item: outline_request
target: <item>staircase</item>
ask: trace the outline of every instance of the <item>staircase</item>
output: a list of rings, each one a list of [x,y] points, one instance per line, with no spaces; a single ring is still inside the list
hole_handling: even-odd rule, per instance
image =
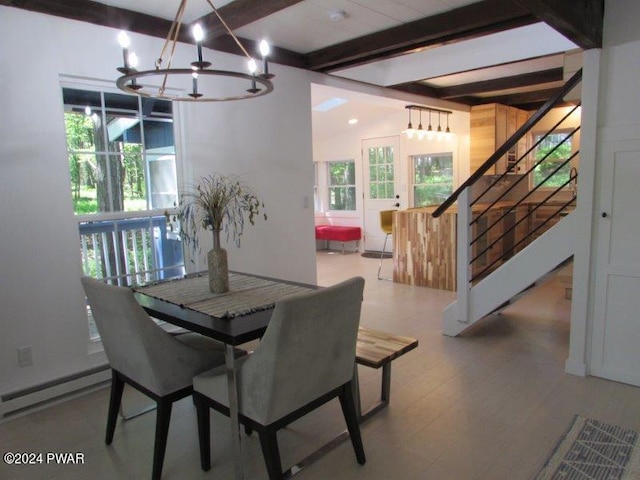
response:
[[[578,174],[572,167],[567,177],[550,189],[540,187],[551,182],[569,169],[571,161],[579,152],[557,159],[562,144],[580,129],[576,127],[559,143],[538,160],[521,176],[513,176],[506,183],[505,176],[512,175],[509,171],[497,177],[487,187],[477,188],[487,182],[484,175],[528,133],[581,82],[581,69],[548,101],[432,214],[437,218],[457,201],[457,299],[443,311],[443,334],[455,337],[486,316],[502,308],[556,268],[573,255],[574,235],[577,230],[576,217],[571,212],[576,203],[575,187]],[[503,242],[522,222],[528,222],[531,227],[527,236],[516,241],[507,249],[501,248],[502,256],[489,262],[487,254],[497,242]],[[558,122],[512,165],[522,164],[551,133],[563,128],[563,122],[578,108],[579,104]],[[497,203],[511,205],[505,209],[499,219],[488,214]],[[541,165],[549,158],[554,158],[554,167],[540,180]],[[517,188],[520,182],[530,182],[534,174],[538,179],[536,188]],[[536,212],[552,211],[542,223],[535,222]],[[514,213],[526,205],[527,214],[513,221]],[[501,236],[491,235],[491,229],[510,224],[501,230]],[[511,214],[511,222],[504,221]],[[524,192],[515,197],[514,192]]]

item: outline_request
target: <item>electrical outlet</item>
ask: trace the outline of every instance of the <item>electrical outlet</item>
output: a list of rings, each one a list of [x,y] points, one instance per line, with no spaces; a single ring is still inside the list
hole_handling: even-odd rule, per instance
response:
[[[31,366],[33,363],[32,350],[32,346],[26,346],[17,349],[18,359],[19,366],[22,367]]]

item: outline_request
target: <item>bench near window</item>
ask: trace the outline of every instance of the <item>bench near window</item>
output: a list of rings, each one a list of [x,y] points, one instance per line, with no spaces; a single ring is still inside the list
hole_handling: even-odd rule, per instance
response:
[[[359,249],[359,242],[361,238],[361,227],[345,226],[319,225],[315,227],[315,236],[316,240],[325,240],[327,243],[327,249],[329,249],[329,241],[338,241],[342,243],[342,254],[344,254],[344,242],[355,241],[356,251]]]

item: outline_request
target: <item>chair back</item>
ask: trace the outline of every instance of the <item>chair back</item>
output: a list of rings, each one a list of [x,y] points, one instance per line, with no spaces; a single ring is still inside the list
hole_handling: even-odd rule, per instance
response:
[[[82,277],[82,283],[107,357],[111,367],[145,388],[161,396],[191,384],[191,378],[181,378],[180,371],[198,363],[199,359],[195,357],[187,346],[181,344],[154,322],[137,302],[131,289],[107,284],[89,277]]]
[[[381,210],[380,213],[380,226],[382,230],[385,234],[392,234],[393,218],[393,214],[396,210]]]
[[[266,331],[254,354],[247,359],[240,370],[240,395],[241,411],[265,425],[275,421],[342,385],[352,378],[354,371],[356,345],[363,295],[364,281],[363,277],[354,277],[339,284],[288,298],[278,302]]]

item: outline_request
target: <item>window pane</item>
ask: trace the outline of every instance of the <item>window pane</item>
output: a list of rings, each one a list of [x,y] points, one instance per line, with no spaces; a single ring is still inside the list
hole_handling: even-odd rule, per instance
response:
[[[134,115],[107,115],[107,124],[106,129],[107,133],[108,149],[111,152],[118,152],[122,151],[125,145],[138,145],[142,144],[141,130],[139,118]]]
[[[569,162],[562,166],[563,163],[571,157],[572,151],[572,138],[566,133],[559,132],[550,134],[536,147],[535,160],[537,165],[534,170],[534,186],[541,185],[545,187],[558,187],[566,183],[569,179],[571,166]],[[535,139],[536,143],[545,136],[536,134]],[[557,168],[559,170],[554,173]]]
[[[355,197],[355,161],[350,161],[328,162],[329,180],[329,210],[356,210]]]
[[[413,172],[412,176],[413,180],[413,206],[419,206],[434,205],[442,203],[453,191],[453,161],[451,152],[442,154],[424,155],[413,156],[412,160]]]
[[[386,198],[393,198],[395,194],[394,189],[394,183],[392,182],[387,182],[386,194]]]
[[[393,186],[389,187],[387,185],[388,182],[393,182],[394,178],[393,147],[381,147],[369,148],[369,159],[370,163],[369,170],[369,198],[376,199],[394,198]]]
[[[160,153],[175,153],[174,139],[173,134],[173,126],[172,122],[152,120],[145,120],[143,121],[144,129],[144,139],[147,152]]]
[[[173,207],[178,201],[178,197],[175,180],[176,176],[176,163],[174,155],[148,155],[147,159],[149,163],[150,187],[151,191],[150,200],[152,209],[167,208]]]

